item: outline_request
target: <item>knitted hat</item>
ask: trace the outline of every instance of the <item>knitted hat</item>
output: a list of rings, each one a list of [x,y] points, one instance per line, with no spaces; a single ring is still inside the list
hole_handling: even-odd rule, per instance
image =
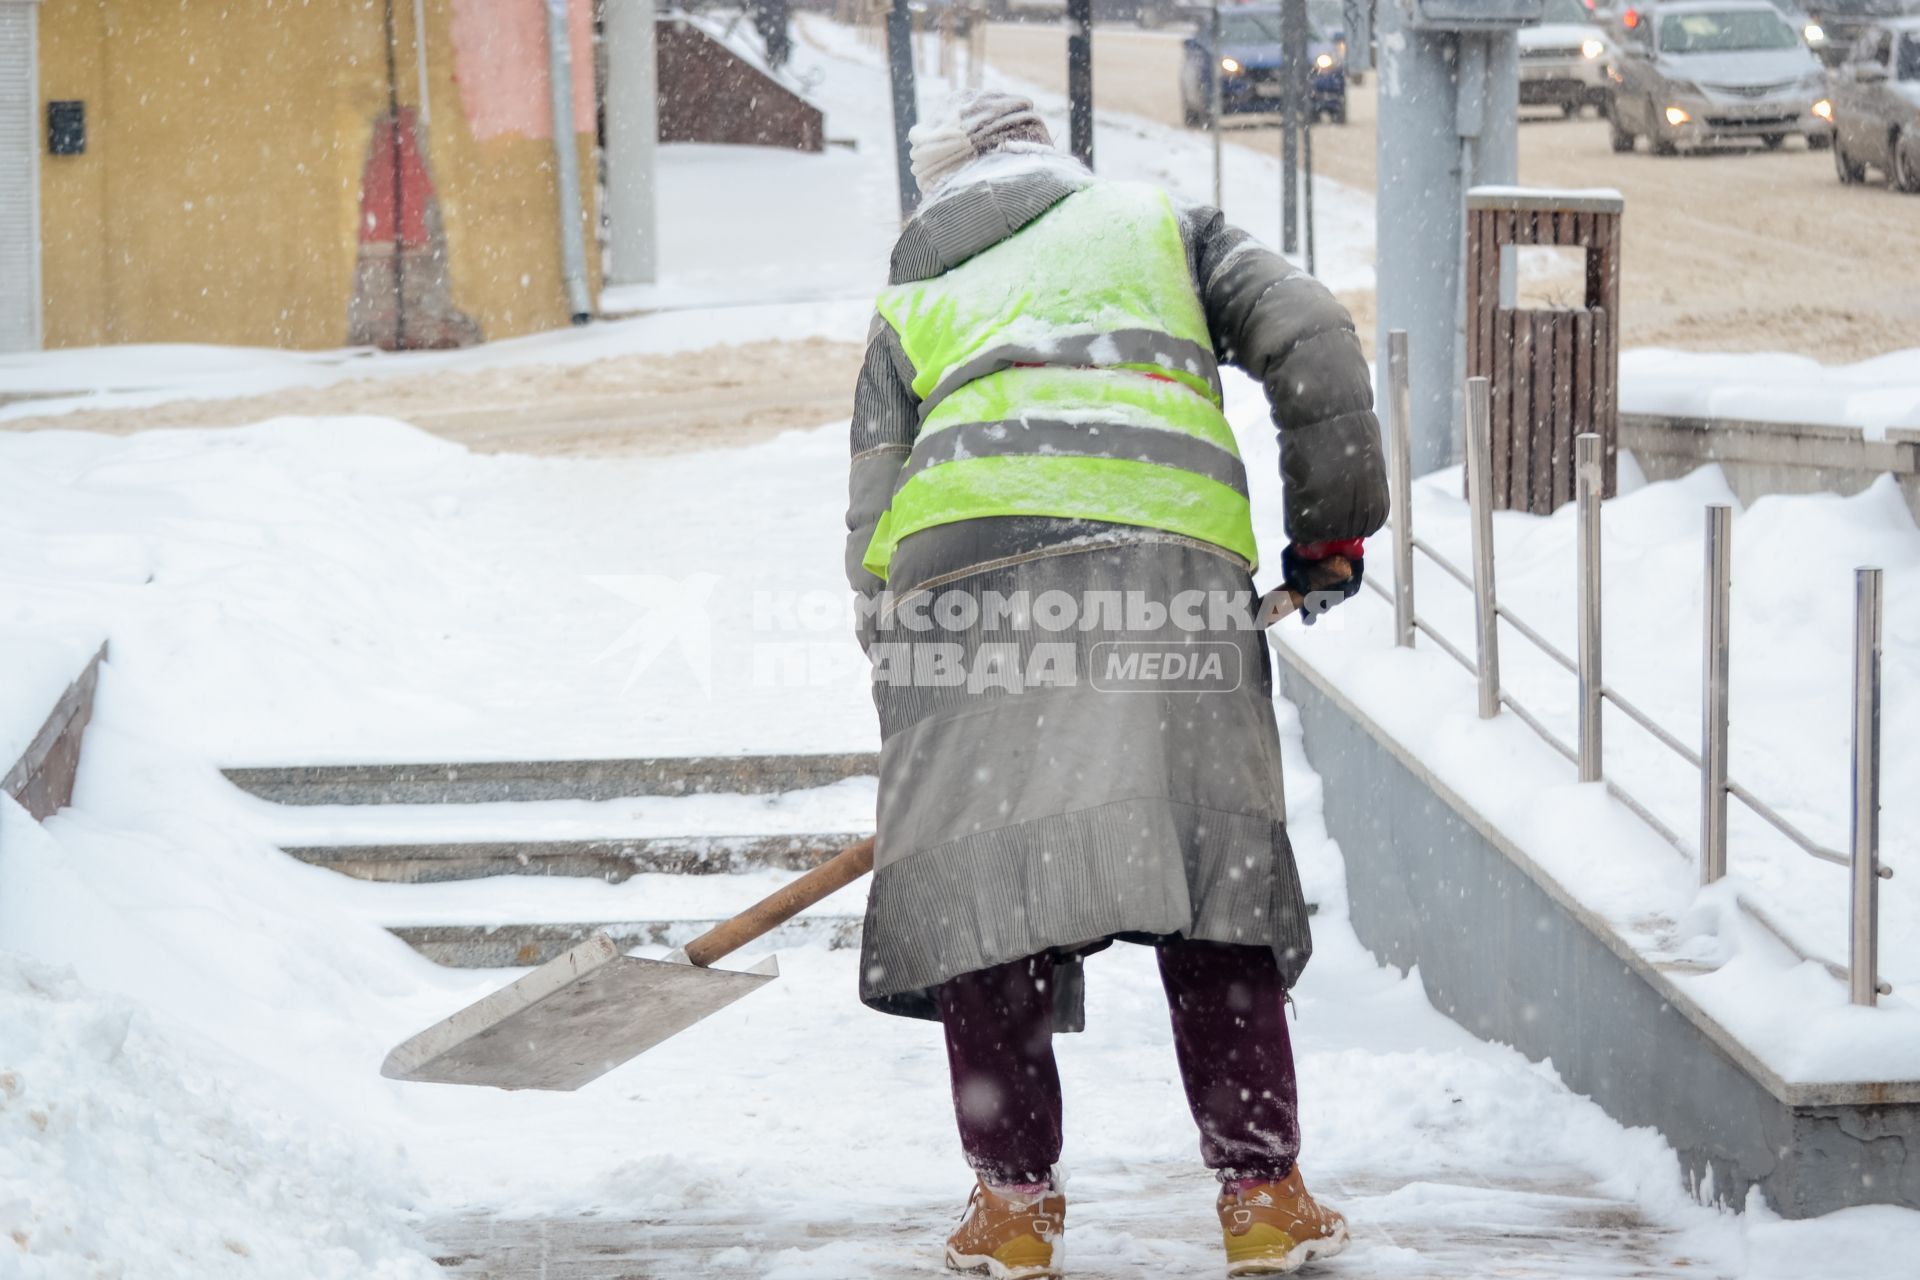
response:
[[[975,158],[997,151],[1052,151],[1052,137],[1030,100],[1010,93],[966,89],[953,95],[938,116],[913,128],[908,135],[913,176],[923,193],[930,193]]]

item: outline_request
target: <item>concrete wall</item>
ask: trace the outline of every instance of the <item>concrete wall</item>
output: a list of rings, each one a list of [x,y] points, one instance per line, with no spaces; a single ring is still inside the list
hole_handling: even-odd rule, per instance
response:
[[[1694,1194],[1738,1208],[1754,1185],[1783,1216],[1800,1219],[1856,1204],[1889,1203],[1920,1209],[1920,1085],[1785,1085],[1670,981],[1303,662],[1277,643],[1276,666],[1302,718],[1307,754],[1322,776],[1326,825],[1343,849],[1353,927],[1362,942],[1383,962],[1418,969],[1427,994],[1437,1008],[1483,1039],[1512,1045],[1535,1061],[1550,1059],[1561,1078],[1625,1125],[1655,1127],[1673,1144]]]
[[[344,345],[362,237],[363,185],[377,127],[388,112],[385,0],[259,0],[243,8],[130,0],[46,0],[40,19],[42,98],[87,102],[87,154],[41,158],[46,345],[186,341],[320,348]],[[427,91],[426,164],[445,238],[444,265],[452,303],[490,339],[566,324],[568,315],[561,282],[543,12],[539,0],[426,0]],[[587,226],[593,227],[590,0],[573,0],[571,14],[576,67],[574,128],[586,178]],[[411,1],[393,0],[400,103],[417,111],[422,103]]]
[[[1880,440],[1869,439],[1858,428],[1622,413],[1620,429],[1620,447],[1632,452],[1649,481],[1676,478],[1710,462],[1719,463],[1739,501],[1746,504],[1766,494],[1819,492],[1858,493],[1884,474],[1893,474],[1900,483],[1910,509],[1920,520],[1920,430],[1893,429]]]

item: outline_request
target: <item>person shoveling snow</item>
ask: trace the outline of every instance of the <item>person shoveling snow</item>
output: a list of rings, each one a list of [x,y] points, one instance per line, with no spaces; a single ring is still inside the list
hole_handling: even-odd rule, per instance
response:
[[[1157,187],[1101,180],[1058,152],[1028,100],[970,91],[911,135],[914,174],[928,197],[900,235],[872,331],[852,415],[848,559],[883,737],[874,876],[863,938],[861,998],[874,1009],[943,1023],[962,1147],[978,1178],[964,1218],[947,1243],[947,1265],[1003,1278],[1059,1276],[1066,1199],[1053,1171],[1062,1147],[1062,1101],[1050,1035],[1083,1026],[1082,958],[1120,939],[1155,945],[1203,1158],[1221,1179],[1217,1209],[1232,1275],[1285,1273],[1346,1247],[1345,1219],[1317,1203],[1301,1183],[1295,1071],[1283,1010],[1311,952],[1307,913],[1286,832],[1269,660],[1251,576],[1257,560],[1245,471],[1221,407],[1219,363],[1233,363],[1263,382],[1281,435],[1290,544],[1282,559],[1286,589],[1309,621],[1360,588],[1363,539],[1384,524],[1389,501],[1367,366],[1349,314],[1326,289],[1205,207],[1179,207]]]

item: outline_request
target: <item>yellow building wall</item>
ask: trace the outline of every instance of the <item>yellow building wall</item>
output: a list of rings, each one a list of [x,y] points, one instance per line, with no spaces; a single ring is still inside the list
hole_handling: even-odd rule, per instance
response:
[[[41,156],[45,340],[49,347],[132,342],[192,342],[326,349],[344,344],[358,245],[361,187],[375,123],[388,110],[385,0],[250,0],[241,4],[158,3],[153,0],[46,0],[40,12],[41,97],[87,102],[87,152],[80,157]],[[513,135],[476,139],[468,125],[450,39],[454,0],[428,0],[426,33],[432,114],[426,156],[445,222],[453,298],[490,339],[566,324],[550,140]],[[395,0],[401,105],[419,106],[411,1]],[[579,136],[588,228],[592,228],[592,135]],[[575,34],[576,75],[592,76],[590,49]]]
[[[565,326],[569,321],[562,271],[549,86],[547,82],[543,0],[427,0],[422,6],[426,19],[429,122],[426,129],[428,161],[445,229],[455,306],[478,322],[488,339]],[[493,10],[516,5],[531,35],[518,46],[520,67],[536,67],[538,83],[521,86],[537,100],[538,110],[518,129],[477,137],[473,122],[489,105],[467,100],[456,52],[455,11],[465,7],[468,29],[494,24]],[[577,142],[590,296],[597,298],[600,286],[592,100],[591,0],[571,0],[572,68],[575,89]],[[420,103],[412,4],[404,0],[396,5],[402,99],[407,106]],[[507,87],[495,81],[474,86],[473,93],[504,94]]]

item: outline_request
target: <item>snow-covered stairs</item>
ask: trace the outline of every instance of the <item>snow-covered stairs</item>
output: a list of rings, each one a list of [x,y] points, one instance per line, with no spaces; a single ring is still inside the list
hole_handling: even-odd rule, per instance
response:
[[[877,769],[877,756],[867,753],[664,757],[586,760],[254,767],[225,769],[223,775],[242,789],[261,798],[284,805],[448,804],[508,801],[579,800],[596,801],[636,797],[716,794],[764,795],[820,787],[851,777],[872,775]]]
[[[873,754],[840,753],[426,764],[297,766],[227,769],[226,778],[260,800],[271,837],[292,857],[366,884],[361,899],[372,918],[437,963],[466,968],[520,968],[543,963],[602,928],[626,946],[679,946],[796,874],[823,861],[871,830]],[[810,945],[832,948],[858,945],[861,918],[843,899],[810,910],[756,944],[756,949]]]
[[[805,871],[861,837],[859,832],[831,833],[637,836],[570,840],[487,841],[290,846],[284,851],[303,861],[364,880],[415,884],[506,875],[553,875],[596,878],[617,884],[639,873],[692,874],[735,873],[758,867]]]
[[[394,925],[389,930],[434,962],[456,968],[514,968],[543,964],[582,942],[594,933],[605,931],[626,951],[643,946],[679,948],[722,921],[723,916],[704,918],[568,923],[538,923],[455,925]],[[859,945],[862,918],[846,914],[803,915],[769,932],[750,946],[754,951],[810,945],[835,949]],[[749,892],[738,904],[743,909],[757,899]]]

